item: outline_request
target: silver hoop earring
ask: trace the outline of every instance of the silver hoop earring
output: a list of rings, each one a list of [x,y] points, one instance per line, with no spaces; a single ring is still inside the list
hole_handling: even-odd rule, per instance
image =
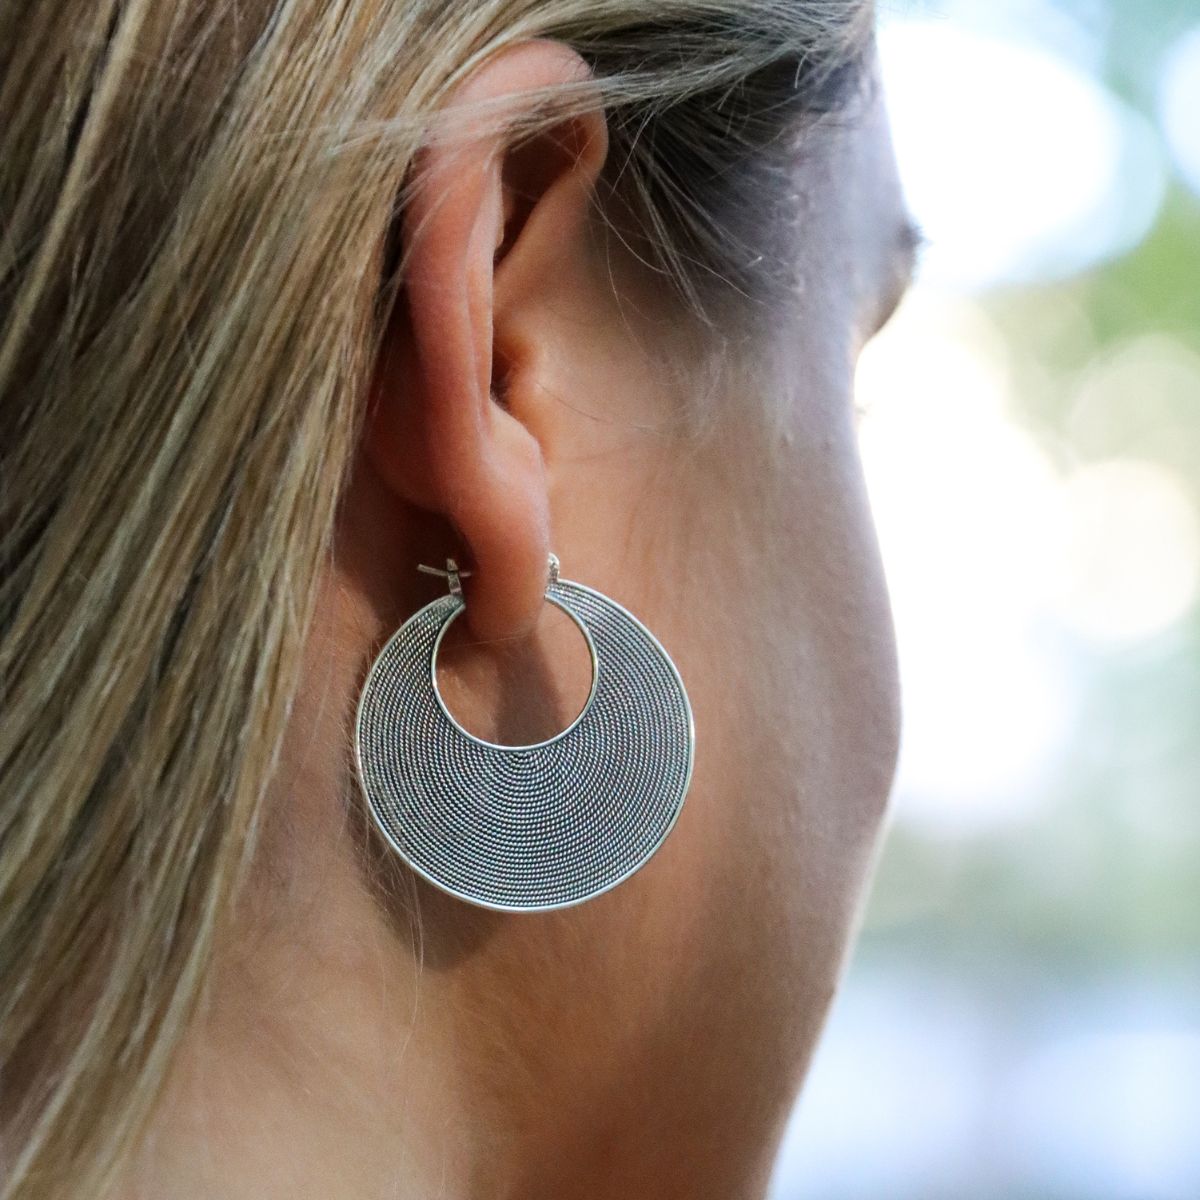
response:
[[[539,911],[576,905],[610,890],[642,867],[661,845],[678,817],[691,779],[694,752],[694,721],[684,685],[673,662],[651,632],[621,605],[594,589],[558,577],[558,560],[552,554],[546,597],[576,621],[589,647],[593,682],[583,710],[566,729],[543,742],[522,746],[494,745],[471,734],[454,719],[439,693],[436,674],[437,652],[449,625],[464,609],[458,567],[449,559],[446,572],[418,568],[447,577],[450,593],[419,610],[390,637],[369,669],[358,704],[354,739],[358,776],[374,821],[390,845],[413,870],[443,891],[475,905],[506,911]]]

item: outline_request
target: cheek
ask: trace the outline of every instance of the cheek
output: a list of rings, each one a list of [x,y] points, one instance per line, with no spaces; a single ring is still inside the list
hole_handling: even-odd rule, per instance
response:
[[[709,937],[723,940],[722,954],[753,986],[729,998],[732,1016],[770,1032],[781,1078],[795,1084],[833,991],[871,862],[891,783],[898,739],[898,699],[891,619],[850,420],[823,439],[794,438],[781,450],[723,454],[713,501],[693,505],[692,518],[704,535],[690,540],[703,572],[688,575],[689,604],[677,618],[697,717],[697,767],[691,832],[703,861]]]
[[[774,623],[787,650],[779,655],[785,662],[774,681],[775,697],[763,699],[788,712],[786,696],[792,697],[791,730],[784,737],[800,757],[795,769],[815,773],[825,787],[805,793],[809,821],[818,825],[836,844],[874,835],[890,790],[899,740],[899,699],[895,644],[890,607],[856,444],[848,426],[818,453],[804,453],[782,481],[774,533],[775,544],[786,549],[792,569],[776,582],[776,596],[762,599],[766,620]]]
[[[649,865],[605,899],[568,912],[551,925],[517,922],[512,936],[531,939],[530,947],[493,944],[523,987],[533,960],[546,1006],[528,1037],[552,1050],[572,1088],[596,1099],[588,1116],[646,1131],[646,1105],[678,1121],[680,1145],[709,1149],[722,1170],[766,1169],[832,997],[874,847],[895,759],[897,704],[891,625],[847,404],[839,410],[796,409],[795,429],[757,433],[739,419],[701,444],[625,437],[617,452],[601,456],[595,446],[610,426],[588,425],[568,494],[556,505],[556,539],[585,562],[584,578],[616,596],[646,621],[679,666],[696,715],[696,760],[691,791],[674,831]],[[844,381],[828,381],[817,399],[844,393]],[[743,1188],[707,1186],[703,1194],[746,1194]],[[648,1158],[672,1142],[655,1134]],[[628,1064],[639,1064],[637,1086],[630,1087]],[[548,1035],[561,1022],[563,1038]]]
[[[722,732],[723,776],[735,776],[764,799],[755,807],[765,825],[775,821],[818,839],[833,858],[874,832],[886,803],[897,753],[899,710],[894,638],[889,604],[854,435],[849,419],[827,427],[823,438],[795,437],[774,451],[725,464],[741,477],[721,490],[722,504],[703,524],[712,551],[703,582],[693,581],[699,617],[690,643],[703,649],[696,670],[718,726],[737,735],[741,748]]]

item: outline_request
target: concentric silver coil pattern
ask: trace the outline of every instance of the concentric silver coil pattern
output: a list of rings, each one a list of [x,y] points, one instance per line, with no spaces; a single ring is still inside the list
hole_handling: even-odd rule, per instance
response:
[[[540,744],[516,747],[494,745],[472,736],[449,715],[435,687],[435,660],[442,633],[463,608],[461,596],[447,595],[415,613],[386,643],[369,671],[359,703],[356,725],[356,753],[359,778],[373,817],[390,844],[415,871],[451,895],[488,908],[524,911],[557,908],[579,903],[612,888],[642,866],[662,843],[680,812],[692,773],[694,735],[691,710],[680,676],[662,646],[638,620],[609,597],[576,582],[559,580],[549,585],[545,596],[575,619],[592,643],[594,688],[583,711],[565,731]]]

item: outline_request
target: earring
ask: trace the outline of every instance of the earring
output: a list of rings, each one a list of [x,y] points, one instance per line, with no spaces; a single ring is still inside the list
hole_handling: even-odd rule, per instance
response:
[[[496,745],[472,735],[458,723],[441,698],[436,675],[437,653],[447,629],[464,609],[460,571],[452,558],[445,572],[423,566],[418,569],[447,577],[450,592],[416,612],[388,640],[369,669],[358,704],[355,730],[356,770],[374,820],[389,844],[414,871],[442,890],[478,906],[509,911],[538,911],[576,905],[610,890],[643,866],[663,842],[678,817],[691,779],[694,751],[694,720],[683,683],[670,657],[646,627],[616,601],[580,583],[558,578],[559,560],[551,554],[546,598],[573,618],[587,642],[592,664],[592,687],[582,711],[566,729],[543,742],[521,746]]]

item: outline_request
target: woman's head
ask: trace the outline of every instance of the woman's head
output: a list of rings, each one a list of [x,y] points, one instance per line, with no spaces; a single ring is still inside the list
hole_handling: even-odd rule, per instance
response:
[[[445,1138],[462,1147],[450,1175],[463,1188],[481,1160],[494,1163],[492,1195],[625,1195],[655,1177],[662,1195],[753,1195],[829,1000],[890,778],[896,723],[890,630],[854,444],[849,387],[855,352],[886,312],[907,242],[872,70],[867,6],[850,0],[483,0],[477,3],[133,3],[11,4],[0,13],[0,529],[0,675],[4,680],[0,805],[0,1054],[10,1195],[97,1194],[105,1171],[152,1111],[160,1151],[138,1167],[149,1181],[185,1161],[196,1178],[234,1162],[247,1179],[256,1153],[237,1106],[253,1094],[297,1165],[336,1154],[302,1133],[304,1105],[323,1113],[342,1150],[394,1100],[393,1145],[420,1146],[410,1177],[429,1179]],[[578,681],[573,648],[542,612],[547,550],[571,577],[600,588],[639,614],[678,662],[696,710],[697,756],[692,792],[672,836],[648,866],[605,898],[562,913],[507,917],[458,906],[401,874],[368,836],[351,772],[350,715],[373,651],[431,593],[414,566],[454,555],[471,560],[467,623],[493,650],[460,645],[446,668],[465,721],[509,742],[562,717]],[[362,1195],[394,1168],[378,1145],[357,1157]],[[393,1064],[370,1054],[375,1026],[407,1050]],[[228,1114],[189,1136],[195,1106]],[[334,1025],[342,1049],[306,1054]],[[370,1105],[348,1085],[375,1069]]]

